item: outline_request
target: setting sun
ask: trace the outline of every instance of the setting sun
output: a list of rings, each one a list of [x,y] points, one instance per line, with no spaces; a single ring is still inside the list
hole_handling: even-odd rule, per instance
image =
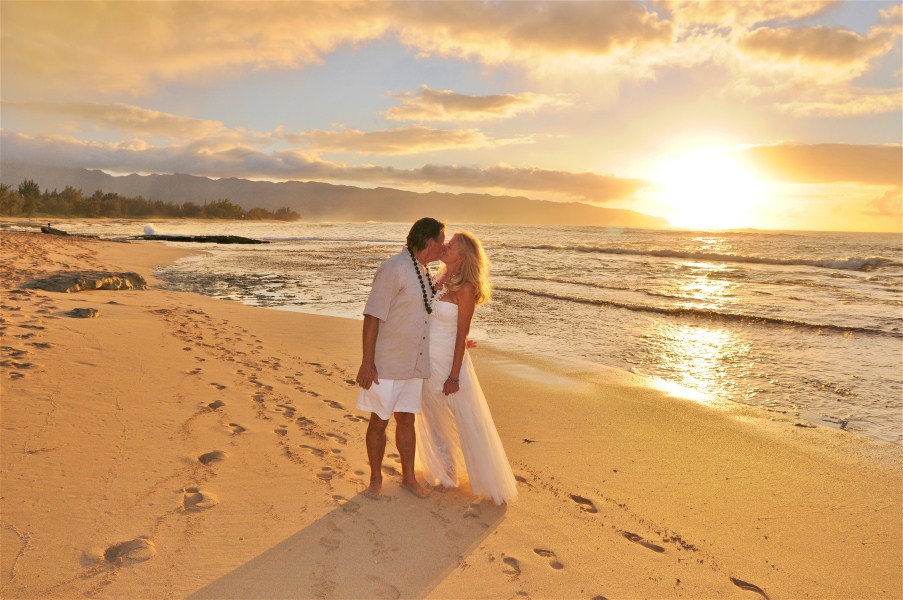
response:
[[[674,226],[707,229],[713,229],[751,226],[751,210],[764,201],[764,185],[739,162],[723,151],[702,151],[663,161],[659,165],[655,179],[659,187],[659,198],[668,219]]]

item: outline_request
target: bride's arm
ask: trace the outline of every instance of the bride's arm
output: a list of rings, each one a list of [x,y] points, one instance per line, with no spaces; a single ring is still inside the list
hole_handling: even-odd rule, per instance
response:
[[[460,389],[459,382],[460,373],[463,361],[467,340],[475,308],[475,288],[470,284],[465,284],[457,291],[458,309],[456,339],[451,371],[443,386],[443,393],[447,395],[455,393]]]

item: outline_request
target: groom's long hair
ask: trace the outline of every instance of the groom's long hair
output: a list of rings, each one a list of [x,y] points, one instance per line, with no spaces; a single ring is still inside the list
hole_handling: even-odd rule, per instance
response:
[[[429,239],[437,239],[445,229],[446,224],[433,218],[426,217],[420,219],[413,224],[407,236],[406,243],[407,247],[414,251],[424,250]]]

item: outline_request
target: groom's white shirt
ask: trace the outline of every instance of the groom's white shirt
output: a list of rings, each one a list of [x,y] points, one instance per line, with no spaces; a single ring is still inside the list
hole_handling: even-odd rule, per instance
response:
[[[430,376],[429,343],[429,321],[423,300],[423,289],[417,275],[415,263],[406,249],[385,261],[376,272],[364,313],[380,319],[375,351],[375,362],[379,379],[401,380],[415,378],[425,379]],[[428,297],[432,296],[424,273],[423,281]]]

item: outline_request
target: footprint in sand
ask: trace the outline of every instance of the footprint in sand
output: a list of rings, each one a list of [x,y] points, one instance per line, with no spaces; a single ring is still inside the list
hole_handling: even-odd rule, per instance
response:
[[[387,454],[387,457],[393,460],[398,463],[400,463],[400,455],[396,453],[391,453]]]
[[[284,427],[279,427],[275,429],[274,428],[274,433],[280,436],[286,436],[288,432],[286,428]]]
[[[278,404],[277,407],[276,412],[284,412],[285,416],[290,419],[294,418],[296,412],[296,408],[294,406],[286,404]]]
[[[183,489],[182,509],[186,511],[202,511],[213,507],[219,503],[218,498],[209,492],[201,490],[196,487],[187,487]]]
[[[349,513],[356,513],[360,510],[361,506],[360,504],[354,501],[346,499],[346,498],[340,495],[333,495],[332,497],[335,502],[341,507],[344,512]]]
[[[504,573],[513,579],[516,579],[522,572],[519,560],[513,557],[504,557],[502,561],[506,566],[502,569],[503,573]]]
[[[347,444],[347,438],[338,434],[330,432],[331,433],[326,433],[327,437],[330,437],[334,439],[338,442],[343,445]]]
[[[214,387],[218,390],[222,390],[226,388],[227,386],[215,382],[211,382],[213,383],[208,384]],[[205,359],[200,359],[203,360]]]
[[[229,423],[229,426],[232,430],[233,434],[239,434],[244,432],[248,430],[244,427],[236,423]]]
[[[558,559],[556,554],[552,551],[547,549],[539,548],[534,548],[534,552],[538,555],[549,559],[549,564],[553,569],[560,570],[564,568],[564,566]]]
[[[401,591],[393,585],[374,575],[368,575],[367,578],[373,586],[374,597],[383,600],[397,600],[402,597]]]
[[[382,472],[388,475],[393,476],[398,476],[399,472],[396,468],[390,465],[383,465],[381,468]]]
[[[321,472],[316,476],[322,480],[327,481],[331,480],[334,476],[333,469],[327,466],[321,468]]]
[[[338,402],[330,400],[323,400],[324,404],[325,403],[332,408],[337,409],[344,409],[343,405]]]
[[[201,455],[198,457],[198,461],[205,465],[208,465],[214,462],[219,462],[223,461],[227,458],[227,454],[224,451],[216,450]]]
[[[369,420],[365,418],[357,415],[347,414],[343,416],[345,417],[344,418],[354,422],[366,422]]]
[[[326,451],[320,448],[315,447],[304,444],[299,446],[308,450],[313,454],[319,457],[325,457]]]
[[[579,508],[584,511],[590,513],[597,513],[598,511],[594,503],[590,500],[581,496],[573,494],[569,494],[569,496],[576,504],[577,502]]]
[[[215,410],[225,406],[225,402],[221,400],[216,400],[216,401],[209,403],[207,406],[211,409]]]
[[[664,553],[665,549],[664,548],[646,540],[637,534],[630,532],[625,531],[621,534],[629,540],[655,552],[660,553]]]
[[[142,536],[134,539],[109,546],[103,553],[103,557],[106,562],[119,565],[123,564],[125,561],[138,562],[146,561],[155,556],[156,552],[155,544],[148,537]]]

